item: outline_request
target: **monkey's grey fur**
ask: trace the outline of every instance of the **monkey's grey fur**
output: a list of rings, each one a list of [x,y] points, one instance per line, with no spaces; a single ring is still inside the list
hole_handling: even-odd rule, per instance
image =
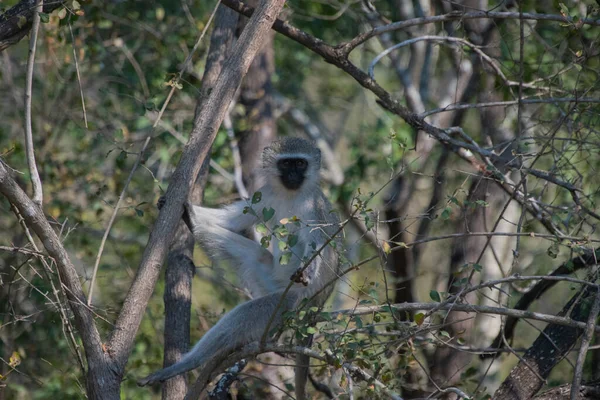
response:
[[[248,343],[260,340],[271,316],[275,312],[284,290],[290,282],[290,278],[336,233],[340,223],[319,186],[320,152],[311,142],[298,138],[288,138],[273,143],[262,152],[262,169],[266,184],[257,191],[262,193],[262,201],[251,206],[255,213],[243,211],[251,204],[245,200],[234,203],[221,209],[213,209],[190,205],[186,207],[196,240],[217,259],[230,259],[238,271],[243,283],[251,292],[253,299],[234,308],[203,336],[190,352],[175,364],[152,374],[138,382],[141,386],[164,381],[172,377],[203,365],[216,358],[230,353]],[[325,285],[336,279],[339,272],[338,256],[333,246],[327,245],[296,280],[301,283],[294,283],[273,321],[271,329],[281,326],[283,313],[296,308],[303,299],[317,295],[311,304],[322,306],[332,292],[333,284],[321,292]],[[268,250],[240,233],[262,222],[262,209],[274,208],[275,214],[265,224],[270,230],[284,218],[297,217],[301,222],[300,226],[290,222],[286,226],[290,234],[297,235],[298,240],[291,250],[293,255],[287,264],[280,264],[281,251],[274,235]],[[300,400],[304,399],[309,359],[305,356],[298,356],[296,362],[296,397]]]

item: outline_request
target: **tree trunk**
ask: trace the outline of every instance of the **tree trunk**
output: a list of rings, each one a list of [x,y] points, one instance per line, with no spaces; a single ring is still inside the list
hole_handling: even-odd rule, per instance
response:
[[[495,393],[492,400],[523,400],[532,398],[541,388],[545,382],[538,377],[547,378],[552,370],[568,353],[583,333],[582,329],[565,326],[549,325],[543,331],[523,356],[519,363],[512,370],[500,387]],[[586,285],[582,290],[578,291],[563,308],[559,315],[570,315],[574,321],[587,321],[591,306],[596,294],[596,288]]]
[[[194,239],[192,234],[186,224],[180,221],[167,258],[167,267],[165,271],[165,289],[164,298],[165,306],[164,359],[163,368],[176,363],[188,350],[190,339],[191,301],[192,280],[195,270],[193,261]],[[196,117],[200,114],[206,98],[213,88],[231,49],[236,26],[239,15],[227,7],[220,5],[215,18],[215,24],[211,37],[209,50],[202,82],[202,86],[196,108]],[[162,397],[166,400],[178,400],[184,398],[188,389],[186,373],[165,381],[162,387]],[[211,157],[206,157],[189,197],[189,201],[195,204],[201,204],[208,173],[208,161]]]

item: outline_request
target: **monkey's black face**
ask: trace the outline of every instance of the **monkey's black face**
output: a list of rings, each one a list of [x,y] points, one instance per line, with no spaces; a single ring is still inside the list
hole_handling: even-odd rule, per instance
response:
[[[277,161],[277,167],[281,181],[284,187],[290,190],[296,190],[300,188],[305,179],[305,175],[308,167],[308,163],[306,159],[302,158],[282,158]]]

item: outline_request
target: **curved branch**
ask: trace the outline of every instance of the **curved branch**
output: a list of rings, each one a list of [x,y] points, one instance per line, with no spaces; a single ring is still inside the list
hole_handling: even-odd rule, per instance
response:
[[[24,219],[27,226],[35,232],[48,253],[55,261],[61,282],[64,285],[69,304],[74,316],[74,324],[81,336],[88,363],[88,390],[93,384],[89,377],[102,378],[106,381],[105,390],[118,390],[118,383],[114,380],[108,378],[114,376],[110,368],[110,360],[108,356],[103,350],[103,345],[94,321],[94,316],[87,305],[78,274],[67,252],[53,229],[48,222],[41,209],[33,202],[11,177],[5,164],[0,160],[0,191],[19,212]],[[116,384],[116,388],[110,387],[111,383]]]
[[[560,22],[575,25],[573,18],[560,15],[532,13],[506,12],[491,12],[483,11],[467,12],[457,11],[442,15],[410,19],[405,21],[394,22],[371,30],[360,35],[348,42],[338,46],[347,55],[358,46],[370,39],[381,34],[398,30],[402,30],[410,27],[434,23],[450,21],[462,21],[472,19],[517,19]],[[600,26],[600,19],[593,19],[587,18],[578,20],[577,26],[586,24],[587,25]]]

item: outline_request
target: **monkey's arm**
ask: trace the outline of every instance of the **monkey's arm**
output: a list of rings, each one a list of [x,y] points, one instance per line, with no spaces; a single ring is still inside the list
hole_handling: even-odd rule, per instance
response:
[[[216,359],[221,359],[244,345],[254,341],[260,340],[271,316],[275,312],[283,292],[279,291],[247,302],[239,305],[219,320],[217,324],[206,333],[190,352],[185,355],[180,361],[173,365],[158,371],[138,381],[139,386],[151,385],[155,383],[162,382],[172,377],[196,368]],[[296,307],[298,300],[298,296],[294,291],[290,291],[287,295],[272,324],[272,328],[281,327],[283,313]]]
[[[190,214],[195,239],[201,244],[204,249],[210,252],[212,257],[219,260],[226,259],[232,260],[231,265],[236,268],[244,284],[250,291],[254,297],[260,297],[284,288],[273,279],[273,255],[259,244],[239,234],[213,223],[203,223],[205,216],[197,215],[196,211],[204,212],[198,207],[193,207]]]
[[[231,204],[219,209],[197,206],[187,203],[186,208],[190,222],[193,227],[200,227],[206,224],[215,225],[233,232],[242,232],[249,228],[258,221],[257,217],[250,212],[244,213],[245,208],[249,205],[247,202],[242,200]]]

